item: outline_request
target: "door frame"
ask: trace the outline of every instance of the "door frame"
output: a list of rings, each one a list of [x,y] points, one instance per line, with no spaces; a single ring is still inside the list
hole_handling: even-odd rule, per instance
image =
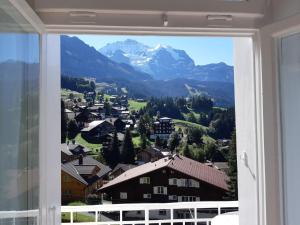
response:
[[[266,182],[265,197],[265,201],[268,206],[265,211],[266,217],[266,224],[272,224],[274,225],[285,224],[284,205],[283,163],[282,134],[281,134],[280,83],[280,78],[279,57],[281,52],[279,45],[282,38],[298,33],[300,33],[300,14],[298,14],[285,19],[268,25],[260,29],[259,36],[259,41],[262,47],[261,52],[262,66],[261,64],[262,75],[262,89],[264,92],[263,100],[268,107],[264,106],[265,119],[262,123],[264,129],[263,146],[264,144],[265,160],[265,178]],[[271,105],[268,101],[273,103]]]

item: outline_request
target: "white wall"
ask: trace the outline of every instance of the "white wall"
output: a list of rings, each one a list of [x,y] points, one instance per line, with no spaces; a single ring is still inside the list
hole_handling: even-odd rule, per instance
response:
[[[286,18],[293,15],[300,13],[300,1],[298,0],[273,0],[272,3],[273,17],[274,21],[278,21]]]
[[[300,109],[300,103],[299,99],[300,95],[300,34],[296,34],[282,39],[281,43],[280,72],[281,103],[282,133],[283,168],[284,196],[284,208],[286,224],[291,225],[299,225],[299,208],[300,196],[298,192],[300,188],[299,169],[300,165],[299,138],[300,119],[299,115]]]
[[[61,132],[60,123],[61,120],[60,115],[60,77],[60,35],[43,34],[42,37],[42,50],[41,54],[42,58],[42,67],[40,97],[40,163],[41,167],[40,178],[40,194],[41,220],[40,224],[47,225],[60,224],[61,188],[61,180],[60,176],[61,172],[61,161],[60,146],[61,137],[60,130]]]
[[[238,156],[238,179],[239,183],[238,187],[239,191],[239,216],[241,225],[258,225],[258,211],[259,213],[258,198],[257,163],[256,126],[255,95],[254,76],[253,43],[251,38],[234,38],[234,56],[235,90],[236,114],[237,158]]]

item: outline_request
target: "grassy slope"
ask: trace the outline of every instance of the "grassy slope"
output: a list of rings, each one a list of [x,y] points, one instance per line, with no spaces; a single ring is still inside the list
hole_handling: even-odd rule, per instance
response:
[[[129,110],[132,111],[134,110],[137,111],[146,106],[147,102],[138,102],[133,100],[129,100],[128,102],[129,106]]]
[[[173,120],[175,124],[175,128],[178,129],[179,127],[184,128],[197,128],[201,129],[206,132],[208,128],[202,125],[186,121],[182,120],[175,119]]]
[[[61,89],[61,96],[63,99],[67,99],[68,98],[70,93],[73,93],[75,98],[79,98],[83,99],[84,97],[85,96],[81,93],[74,91],[72,91],[68,89]]]
[[[80,133],[75,137],[75,139],[77,143],[82,145],[91,150],[93,155],[98,155],[99,150],[102,148],[102,144],[93,144],[88,142],[84,139],[82,137]],[[98,149],[98,153],[97,151]]]

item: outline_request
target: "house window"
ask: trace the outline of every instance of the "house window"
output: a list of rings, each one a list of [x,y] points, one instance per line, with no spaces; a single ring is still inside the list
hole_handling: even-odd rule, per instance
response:
[[[143,198],[146,199],[151,199],[151,194],[149,193],[145,193],[147,194],[143,194]]]
[[[154,194],[160,194],[167,195],[167,187],[159,186],[155,186],[157,187],[153,187],[154,191]]]
[[[159,210],[159,215],[164,215],[164,217],[167,213],[166,210]]]
[[[68,175],[63,175],[63,181],[65,182],[69,182],[70,180]]]
[[[169,198],[169,200],[173,201],[177,201],[177,195],[170,195]]]
[[[177,186],[177,179],[175,178],[170,178],[169,181],[169,185],[173,185]]]
[[[71,196],[72,193],[71,190],[67,189],[63,191],[63,195],[66,196]]]
[[[182,201],[187,202],[189,201],[189,197],[187,196],[182,196]]]
[[[141,177],[140,180],[140,184],[150,184],[150,177]]]
[[[120,192],[120,199],[127,199],[127,192]]]

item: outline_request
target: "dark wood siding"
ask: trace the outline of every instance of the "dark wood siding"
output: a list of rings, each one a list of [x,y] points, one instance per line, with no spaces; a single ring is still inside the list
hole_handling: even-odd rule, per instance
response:
[[[169,178],[186,179],[196,179],[171,169],[167,168],[163,168],[149,173],[144,175],[121,183],[112,187],[109,187],[105,190],[103,192],[111,196],[113,203],[133,203],[150,202],[154,203],[165,202],[176,202],[169,200],[169,195],[184,196],[189,196],[200,197],[200,201],[218,201],[223,200],[223,196],[225,195],[225,190],[219,188],[210,184],[197,180],[200,184],[200,188],[192,187],[180,187],[173,185],[169,185]],[[154,186],[162,186],[167,187],[167,195],[159,194],[154,194]],[[140,177],[150,177],[150,184],[140,184]],[[127,199],[120,199],[120,192],[127,192]],[[142,195],[147,193],[151,193],[151,199],[144,199]]]

